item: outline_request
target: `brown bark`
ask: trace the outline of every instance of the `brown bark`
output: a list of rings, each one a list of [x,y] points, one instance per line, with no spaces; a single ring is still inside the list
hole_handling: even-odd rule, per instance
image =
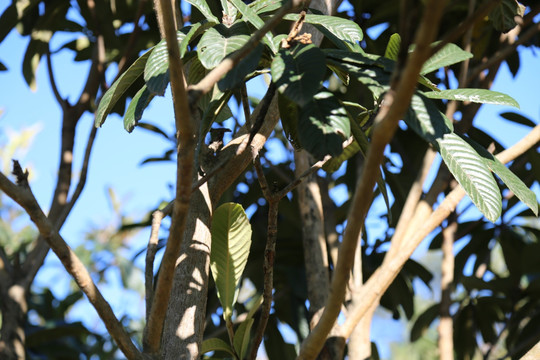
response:
[[[440,321],[438,329],[439,335],[438,343],[440,360],[450,360],[454,359],[453,342],[453,321],[450,313],[452,286],[454,274],[454,261],[453,244],[455,240],[455,234],[457,230],[457,223],[455,217],[451,215],[448,220],[449,223],[443,231],[443,246],[442,244],[443,257],[441,265],[441,292],[440,315]]]

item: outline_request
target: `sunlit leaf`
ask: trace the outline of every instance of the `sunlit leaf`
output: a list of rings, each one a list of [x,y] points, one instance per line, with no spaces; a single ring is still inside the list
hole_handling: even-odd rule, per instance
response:
[[[247,262],[251,243],[251,226],[247,217],[241,205],[233,203],[225,203],[218,207],[213,214],[211,227],[212,241],[211,253],[210,258],[212,274],[215,281],[219,298],[223,308],[223,316],[225,320],[230,320],[238,292],[238,287],[241,276]]]
[[[495,91],[484,89],[461,88],[459,89],[444,90],[424,93],[426,97],[434,99],[443,99],[463,101],[501,105],[513,106],[519,108],[518,102],[508,95]]]
[[[424,75],[434,71],[440,68],[452,65],[460,62],[470,58],[474,55],[468,52],[463,50],[456,45],[450,43],[445,46],[439,51],[428,59],[424,64],[420,73],[422,75]]]
[[[398,58],[398,56],[401,44],[401,38],[399,34],[395,33],[393,34],[392,34],[389,40],[385,51],[385,55],[384,56],[389,59],[396,61]]]
[[[484,162],[506,185],[513,193],[537,215],[538,215],[538,202],[535,193],[531,190],[511,171],[494,156],[481,146],[471,140],[466,141],[481,155]]]
[[[95,126],[98,127],[103,124],[107,116],[114,107],[118,101],[135,81],[143,74],[146,63],[153,49],[151,48],[134,62],[113,84],[102,97],[99,103],[95,118]]]
[[[242,14],[242,18],[254,26],[255,28],[260,29],[264,26],[264,22],[258,15],[256,11],[249,6],[245,4],[242,0],[229,0],[236,8]],[[266,41],[265,43],[269,46],[273,53],[277,53],[278,47],[274,43],[271,33],[266,33],[265,36]]]
[[[307,14],[305,18],[305,22],[313,25],[338,47],[344,50],[351,50],[357,52],[364,52],[360,46],[359,43],[363,38],[363,33],[360,27],[354,21],[334,16]],[[298,18],[298,14],[288,14],[283,18],[286,20],[296,21]]]
[[[249,40],[249,29],[245,22],[237,22],[229,28],[222,24],[217,25],[207,30],[203,35],[197,46],[197,52],[201,62],[206,69],[211,69],[217,66],[226,56],[239,49]]]
[[[443,138],[437,139],[437,143],[441,156],[451,172],[469,196],[476,206],[489,221],[494,222],[499,218],[502,208],[502,201],[500,192],[497,184],[489,168],[485,163],[482,158],[469,144],[455,133],[445,134]]]

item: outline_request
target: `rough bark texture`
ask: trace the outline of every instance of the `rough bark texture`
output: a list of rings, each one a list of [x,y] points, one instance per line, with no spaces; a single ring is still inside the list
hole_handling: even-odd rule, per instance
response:
[[[206,308],[209,272],[211,241],[210,225],[213,206],[209,200],[208,185],[203,185],[200,190],[193,194],[186,226],[186,231],[181,250],[182,254],[178,260],[172,291],[164,327],[164,334],[162,348],[163,359],[193,359],[199,356],[200,337],[204,329],[204,316]]]
[[[212,211],[217,204],[222,194],[235,180],[251,162],[274,128],[279,118],[279,114],[277,106],[277,97],[274,97],[260,131],[254,138],[251,144],[242,154],[236,155],[236,150],[249,135],[245,132],[226,145],[219,155],[224,159],[232,157],[228,164],[197,193],[192,196],[191,208],[188,216],[185,235],[180,256],[176,266],[174,282],[165,322],[162,340],[162,359],[189,359],[198,358],[203,336],[206,310],[209,274],[209,259],[211,246],[209,229]],[[252,119],[257,116],[259,109],[255,109]]]
[[[314,327],[318,321],[320,311],[325,304],[328,293],[329,284],[328,261],[328,254],[324,232],[324,226],[322,202],[320,189],[317,180],[317,174],[312,174],[305,181],[298,186],[299,206],[302,222],[302,233],[304,256],[306,269],[308,296],[310,304],[310,328]],[[298,177],[311,166],[311,156],[304,151],[295,153],[295,173]]]

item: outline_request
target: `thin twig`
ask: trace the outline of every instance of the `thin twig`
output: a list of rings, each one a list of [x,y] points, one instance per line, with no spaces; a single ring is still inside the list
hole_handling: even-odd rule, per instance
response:
[[[410,189],[406,200],[401,212],[399,220],[396,226],[394,234],[392,237],[391,247],[384,258],[392,258],[394,252],[399,251],[402,244],[406,237],[405,235],[410,226],[412,218],[415,212],[417,205],[421,198],[423,191],[423,186],[429,172],[432,164],[436,156],[436,152],[433,150],[428,148],[424,157],[422,167]]]
[[[92,124],[90,133],[87,142],[85,153],[83,160],[83,164],[81,169],[79,181],[69,201],[64,208],[61,216],[56,222],[56,228],[59,229],[64,222],[71,211],[74,205],[80,196],[85,186],[87,178],[90,159],[91,154],[93,146],[98,129]]]
[[[431,53],[430,45],[433,41],[438,30],[440,20],[446,1],[431,0],[426,5],[420,27],[416,35],[415,50],[409,56],[403,71],[393,78],[398,79],[398,84],[386,94],[383,104],[375,120],[372,142],[367,155],[364,170],[356,188],[354,197],[348,217],[347,225],[339,253],[338,262],[335,269],[330,292],[325,309],[318,324],[304,341],[298,359],[314,359],[320,351],[340,312],[352,266],[359,235],[372,198],[373,188],[380,171],[379,167],[384,157],[384,150],[395,132],[399,120],[407,109],[416,86],[416,82],[422,66]]]
[[[160,273],[156,286],[143,342],[145,349],[152,353],[157,353],[159,350],[165,317],[173,282],[174,271],[183,238],[192,191],[195,144],[195,134],[190,107],[188,103],[182,62],[176,40],[176,26],[171,2],[167,0],[159,0],[159,11],[157,15],[167,44],[170,78],[177,135],[177,154],[176,195],[168,240],[161,264]]]
[[[249,102],[246,85],[244,82],[240,90],[241,97],[241,101],[243,109],[246,127],[249,129],[251,126],[251,122],[250,120],[251,116]]]
[[[478,76],[485,70],[498,63],[502,61],[516,50],[518,46],[526,42],[540,31],[540,23],[536,23],[519,37],[518,40],[492,55],[488,60],[478,65],[478,66],[471,70],[471,72],[467,78],[467,83],[469,83]]]
[[[45,240],[58,257],[68,272],[74,279],[79,287],[85,294],[100,316],[112,338],[116,341],[120,349],[128,359],[143,359],[144,357],[133,343],[120,322],[116,317],[107,301],[106,301],[93,281],[89,273],[75,253],[71,249],[60,235],[53,224],[43,212],[29,187],[15,185],[2,173],[0,173],[0,188],[26,211],[39,230],[40,234]]]
[[[59,92],[55,78],[52,65],[52,62],[50,50],[50,45],[47,41],[46,46],[46,51],[47,69],[52,90],[55,97],[55,98],[63,110],[65,111],[67,106],[69,106],[67,99],[63,99]]]
[[[275,255],[275,250],[277,235],[277,223],[279,202],[281,198],[276,196],[269,188],[268,183],[262,169],[259,157],[254,160],[254,166],[256,170],[260,186],[264,196],[269,204],[267,238],[264,256],[264,266],[263,264],[264,279],[263,302],[257,328],[252,342],[252,346],[249,359],[256,359],[258,349],[263,338],[270,314],[272,302],[273,278],[273,270]]]
[[[501,2],[498,0],[491,0],[491,1],[484,3],[477,11],[470,15],[456,27],[454,28],[442,38],[442,40],[434,46],[432,50],[432,54],[436,53],[449,43],[455,42],[461,36],[466,32],[472,28],[475,24],[477,22],[486,16],[494,7]]]
[[[356,307],[350,310],[347,318],[341,329],[342,331],[341,336],[348,338],[354,328],[369,308],[373,302],[377,300],[386,290],[400,271],[402,267],[425,237],[438,227],[455,209],[458,204],[466,194],[462,187],[458,186],[448,194],[435,211],[432,210],[431,204],[426,201],[422,201],[419,203],[415,217],[422,219],[422,226],[418,227],[413,235],[401,249],[401,251],[396,253],[395,257],[376,270],[360,291],[359,298],[362,299]],[[508,149],[496,155],[497,159],[503,163],[507,163],[515,159],[540,142],[540,125],[536,125],[525,137]]]
[[[118,76],[120,76],[126,69],[128,62],[128,60],[135,44],[135,41],[141,29],[139,23],[142,16],[144,8],[146,4],[147,0],[140,0],[138,6],[137,11],[134,22],[134,28],[131,33],[128,40],[125,48],[122,57],[118,63]]]

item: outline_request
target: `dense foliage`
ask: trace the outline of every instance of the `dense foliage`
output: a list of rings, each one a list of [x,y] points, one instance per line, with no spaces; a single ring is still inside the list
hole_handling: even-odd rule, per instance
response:
[[[305,149],[313,162],[325,160],[315,177],[321,194],[329,279],[337,264],[336,250],[347,227],[347,216],[366,155],[369,151],[374,124],[388,92],[392,91],[407,54],[415,50],[412,40],[422,8],[421,1],[346,1],[333,17],[314,10],[286,14],[278,26],[268,33],[207,93],[201,95],[191,116],[197,119],[196,177],[208,177],[228,164],[218,152],[246,132],[257,131],[263,117],[249,115],[254,108],[267,112],[271,102],[253,98],[246,90],[246,82],[262,77],[268,84],[269,98],[275,90],[281,120],[272,134],[273,146],[260,150],[260,169],[251,166],[241,171],[214,206],[211,226],[212,242],[208,294],[202,353],[237,358],[248,357],[262,318],[260,308],[267,283],[267,261],[273,204],[277,207],[273,269],[273,301],[264,334],[264,346],[269,359],[296,358],[299,347],[310,332],[311,310],[304,254],[302,201],[294,190],[276,201],[274,196],[298,178],[294,153]],[[519,69],[519,54],[513,47],[504,57],[496,55],[512,47],[515,41],[502,35],[515,28],[519,15],[521,35],[532,33],[520,45],[537,46],[537,25],[534,20],[540,9],[533,3],[504,0],[496,2],[482,1],[469,12],[469,1],[454,1],[446,6],[438,39],[455,32],[462,20],[490,5],[488,16],[476,17],[467,39],[444,44],[422,65],[416,89],[382,163],[373,202],[383,199],[386,227],[378,233],[363,231],[361,246],[361,273],[365,282],[383,262],[403,210],[427,151],[435,150],[442,160],[433,184],[429,184],[424,197],[436,204],[438,195],[449,192],[459,182],[481,214],[471,221],[468,211],[454,213],[434,235],[429,251],[440,249],[443,242],[442,229],[457,223],[453,293],[448,308],[454,320],[454,348],[457,359],[496,356],[518,358],[540,340],[539,264],[540,246],[537,199],[531,189],[540,179],[539,155],[535,147],[513,161],[509,169],[491,154],[503,149],[492,136],[475,127],[474,119],[481,103],[520,107],[513,97],[488,89],[504,61],[515,75]],[[14,28],[31,39],[21,66],[26,82],[32,88],[38,63],[44,56],[53,60],[56,52],[69,50],[75,53],[75,61],[89,61],[96,70],[89,75],[86,89],[91,101],[83,96],[75,105],[59,99],[67,111],[94,113],[96,126],[102,126],[110,114],[122,114],[126,131],[148,130],[167,138],[171,147],[162,157],[149,157],[145,162],[176,161],[176,136],[165,131],[163,121],[139,122],[155,96],[163,96],[170,82],[167,42],[161,40],[150,2],[118,1],[37,1],[14,1],[0,18],[0,42]],[[196,85],[225,59],[233,58],[286,2],[277,0],[229,1],[190,0],[190,12],[182,14],[177,37],[187,85]],[[82,297],[76,292],[62,300],[53,299],[49,291],[27,295],[31,306],[47,326],[26,323],[27,356],[69,357],[73,351],[107,357],[117,349],[102,336],[90,332],[81,324],[61,324],[68,308]],[[379,302],[396,319],[411,321],[411,341],[417,341],[444,311],[439,303],[431,303],[424,312],[418,313],[415,288],[419,280],[435,291],[434,274],[418,261],[409,258]],[[139,223],[123,224],[115,235],[117,241],[88,253],[88,266],[101,275],[99,266],[90,264],[101,251],[118,255],[128,231],[152,225],[148,219]],[[13,250],[13,234],[1,238],[3,258],[12,263],[31,255],[28,245]],[[290,29],[295,24],[309,24],[324,36],[320,44]],[[74,38],[58,49],[49,49],[48,41],[58,32],[71,32]],[[514,111],[501,114],[508,121],[533,127],[535,122]],[[116,64],[120,70],[111,87],[103,86],[105,69]],[[296,346],[285,340],[281,324],[287,325],[296,335]],[[347,199],[328,195],[337,186],[346,189]],[[355,305],[351,288],[344,304],[345,310]],[[132,272],[127,261],[119,261],[123,275]],[[372,39],[368,30],[377,27],[383,31]],[[39,343],[37,332],[54,340]],[[166,239],[159,239],[158,249],[165,247]],[[231,131],[223,139],[224,128]],[[245,112],[233,111],[244,106]]]

